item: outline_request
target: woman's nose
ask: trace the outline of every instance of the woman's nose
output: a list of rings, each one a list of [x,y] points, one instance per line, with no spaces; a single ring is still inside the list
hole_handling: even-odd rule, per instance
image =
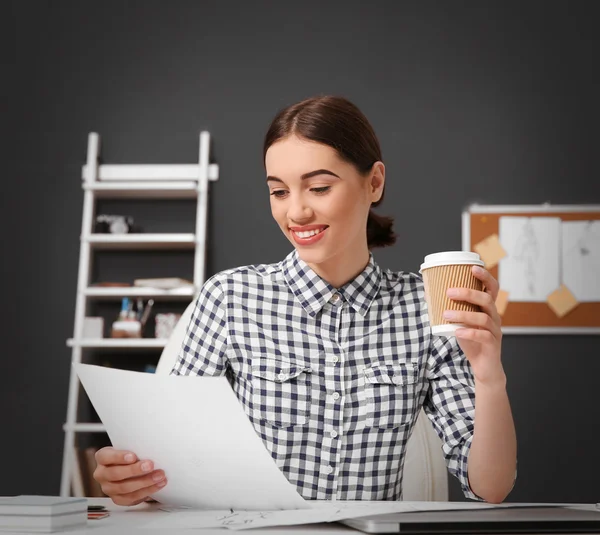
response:
[[[312,217],[313,213],[312,209],[308,205],[300,195],[294,199],[290,199],[290,202],[287,215],[289,219],[296,222],[300,222],[308,220]]]

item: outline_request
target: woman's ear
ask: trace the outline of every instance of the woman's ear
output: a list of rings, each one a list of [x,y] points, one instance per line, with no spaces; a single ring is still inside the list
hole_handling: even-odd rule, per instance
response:
[[[370,174],[369,185],[369,191],[371,198],[371,202],[374,203],[379,202],[381,199],[383,194],[385,182],[385,168],[384,164],[380,161],[373,164]]]

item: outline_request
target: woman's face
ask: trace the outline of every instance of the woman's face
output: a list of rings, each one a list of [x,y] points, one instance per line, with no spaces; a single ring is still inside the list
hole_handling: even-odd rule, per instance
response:
[[[384,168],[381,162],[376,163],[367,176],[362,176],[353,165],[342,160],[333,148],[292,135],[273,144],[267,151],[265,161],[272,214],[284,234],[298,251],[300,258],[309,264],[318,265],[331,260],[350,260],[354,257],[364,257],[367,252],[366,226],[370,205],[381,197],[384,179]]]

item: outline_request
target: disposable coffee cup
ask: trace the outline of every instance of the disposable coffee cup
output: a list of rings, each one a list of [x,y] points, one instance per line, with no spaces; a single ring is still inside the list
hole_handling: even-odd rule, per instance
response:
[[[442,316],[445,310],[480,312],[480,307],[464,301],[457,301],[447,297],[447,289],[452,288],[466,288],[483,291],[483,283],[472,274],[472,267],[475,265],[483,267],[484,263],[478,254],[473,252],[449,251],[426,255],[420,267],[420,272],[423,277],[425,292],[425,298],[427,305],[432,334],[438,336],[453,336],[457,328],[465,327],[464,324],[448,321]]]

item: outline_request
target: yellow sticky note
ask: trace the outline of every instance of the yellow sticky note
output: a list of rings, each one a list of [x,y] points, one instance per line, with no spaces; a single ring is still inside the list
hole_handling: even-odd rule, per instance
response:
[[[498,234],[492,234],[474,246],[474,251],[477,252],[485,264],[486,269],[490,269],[497,265],[502,258],[506,256],[506,252],[500,243]]]
[[[495,302],[496,307],[499,314],[501,316],[503,315],[507,307],[509,300],[509,293],[503,290],[499,290],[498,295]]]
[[[547,301],[549,306],[559,318],[563,317],[575,308],[578,304],[577,300],[565,285],[561,285],[558,289],[553,292],[548,296]]]

